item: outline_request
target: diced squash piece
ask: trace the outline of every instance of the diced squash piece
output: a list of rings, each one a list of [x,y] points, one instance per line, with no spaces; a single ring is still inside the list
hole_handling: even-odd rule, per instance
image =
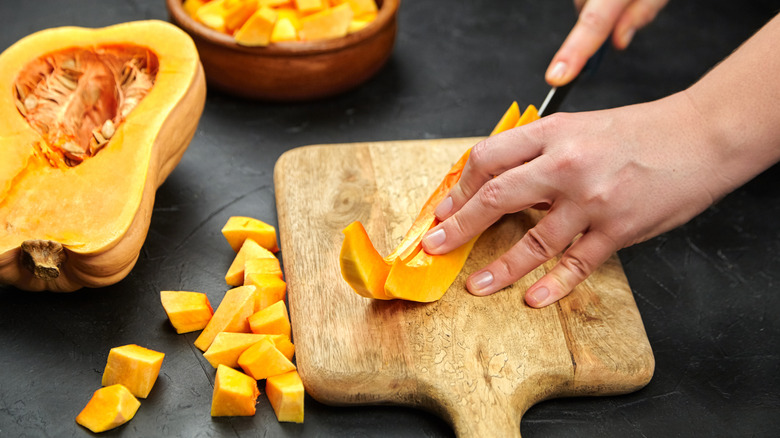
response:
[[[209,347],[218,333],[225,331],[232,332],[240,332],[249,333],[250,329],[247,318],[253,314],[254,310],[254,298],[256,290],[254,286],[240,286],[227,291],[211,319],[193,344],[202,351],[206,351]]]
[[[244,267],[244,283],[246,280],[246,276],[254,274],[274,275],[283,280],[283,274],[279,260],[275,258],[262,258],[246,259]]]
[[[261,7],[277,8],[285,6],[289,7],[293,5],[293,0],[258,0],[258,5]]]
[[[376,17],[376,13],[372,14],[367,14],[358,18],[353,18],[350,22],[348,32],[353,33],[358,31],[364,28],[373,21]]]
[[[190,17],[195,17],[196,11],[210,0],[184,0],[182,6],[185,11]]]
[[[269,339],[263,339],[245,350],[238,359],[239,364],[246,374],[257,380],[265,379],[268,377],[284,373],[296,369],[295,365],[275,346],[274,342]]]
[[[238,368],[238,358],[246,349],[263,339],[270,338],[276,343],[276,338],[285,338],[284,336],[247,333],[222,332],[217,335],[212,343],[204,353],[204,357],[215,369],[221,364],[234,368]],[[278,343],[285,345],[283,340]]]
[[[271,42],[276,42],[297,41],[297,31],[294,25],[290,19],[285,17],[279,17],[276,23],[272,32],[271,38]]]
[[[224,18],[225,26],[226,33],[233,33],[243,25],[254,13],[258,9],[257,0],[244,0],[238,1],[234,0],[225,4],[225,14]]]
[[[213,314],[213,309],[206,294],[198,292],[180,291],[161,291],[161,299],[162,305],[172,325],[176,330],[178,334],[186,333],[203,329],[207,325]]]
[[[284,19],[288,19],[292,24],[296,30],[296,34],[301,27],[300,20],[301,14],[293,7],[280,7],[277,9],[278,16],[278,20]]]
[[[353,12],[348,4],[346,3],[320,11],[308,16],[301,18],[301,28],[299,32],[299,36],[301,40],[308,41],[334,38],[338,38],[347,35],[350,23],[353,17]]]
[[[102,386],[108,386],[119,384],[125,386],[135,397],[146,398],[150,392],[159,374],[164,356],[164,353],[152,350],[133,344],[112,348],[109,353],[106,366],[102,378]]]
[[[224,0],[212,0],[203,5],[196,10],[194,18],[201,23],[208,27],[220,32],[226,33]]]
[[[295,351],[295,347],[289,338],[283,335],[266,335],[273,341],[275,346],[288,360],[292,361]]]
[[[245,239],[249,238],[255,241],[256,243],[274,253],[279,251],[277,242],[276,231],[273,226],[254,218],[239,216],[234,216],[229,218],[221,231],[223,235],[235,252],[238,252],[244,243]]]
[[[268,274],[258,274],[254,273],[246,275],[243,285],[252,285],[256,287],[255,302],[255,306],[254,311],[257,312],[277,302],[285,299],[286,293],[286,283],[278,275]]]
[[[291,327],[286,305],[284,301],[279,301],[255,313],[248,318],[250,329],[253,333],[264,334],[275,334],[284,335],[291,338]]]
[[[295,7],[300,13],[305,15],[324,10],[328,7],[327,0],[294,0]]]
[[[305,393],[304,386],[296,369],[276,376],[267,377],[265,390],[266,394],[279,422],[288,422],[303,423],[304,419],[304,403]]]
[[[227,271],[225,278],[226,283],[232,286],[241,286],[244,280],[244,276],[245,264],[247,260],[262,258],[267,258],[276,259],[274,254],[257,243],[251,238],[246,238]]]
[[[224,365],[219,365],[217,369],[211,407],[211,415],[215,417],[220,416],[251,416],[255,414],[256,410],[256,402],[260,393],[255,379],[239,371]]]
[[[103,387],[94,392],[92,397],[82,411],[76,416],[76,422],[94,433],[100,433],[117,427],[131,420],[136,413],[140,405],[140,401],[124,386],[119,384]]]
[[[236,31],[234,37],[236,42],[240,45],[248,46],[252,47],[257,46],[268,46],[274,25],[277,19],[277,14],[274,9],[266,7],[261,7],[248,19],[241,28]]]
[[[378,10],[375,0],[348,0],[346,1],[351,8],[355,16],[360,16],[364,14],[376,14]]]

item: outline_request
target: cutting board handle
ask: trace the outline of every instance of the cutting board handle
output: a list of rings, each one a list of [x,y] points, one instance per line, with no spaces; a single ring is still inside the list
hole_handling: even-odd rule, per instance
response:
[[[457,438],[487,438],[491,437],[512,438],[520,438],[520,418],[516,418],[501,409],[497,406],[490,406],[483,404],[483,408],[480,416],[477,419],[472,412],[453,415],[451,419]]]

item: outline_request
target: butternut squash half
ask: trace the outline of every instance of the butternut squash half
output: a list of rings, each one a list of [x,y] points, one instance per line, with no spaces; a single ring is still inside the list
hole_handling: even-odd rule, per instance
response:
[[[362,224],[357,220],[342,230],[345,236],[340,253],[340,265],[342,276],[355,292],[365,297],[385,300],[396,299],[423,302],[431,302],[440,299],[455,280],[462,269],[478,236],[460,247],[445,255],[430,255],[422,249],[421,241],[426,232],[438,224],[433,211],[458,181],[469,156],[470,148],[452,167],[437,188],[426,201],[417,217],[399,245],[388,256],[382,257],[376,250]],[[521,116],[517,104],[513,102],[492,131],[491,135],[540,119],[536,108],[531,104]]]
[[[48,29],[27,36],[0,54],[0,241],[0,282],[28,290],[72,291],[84,287],[99,287],[114,284],[126,276],[135,264],[148,230],[156,191],[182,157],[195,132],[205,102],[206,84],[196,47],[188,35],[173,25],[162,21],[152,20],[125,23],[98,29],[66,27]]]

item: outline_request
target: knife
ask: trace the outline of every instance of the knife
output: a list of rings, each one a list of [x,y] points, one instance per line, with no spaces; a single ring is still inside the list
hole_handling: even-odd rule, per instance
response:
[[[538,113],[540,117],[557,112],[560,105],[571,89],[579,79],[580,77],[592,74],[598,67],[608,47],[608,41],[607,39],[597,51],[586,63],[579,75],[567,84],[559,87],[552,87],[548,93],[545,99],[539,108]]]

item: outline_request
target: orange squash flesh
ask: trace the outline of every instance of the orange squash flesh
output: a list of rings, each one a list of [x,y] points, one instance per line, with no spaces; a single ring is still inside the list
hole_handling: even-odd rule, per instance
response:
[[[256,412],[256,402],[260,393],[255,379],[239,371],[233,369],[224,365],[218,365],[212,399],[211,415],[215,417],[220,416],[253,416]]]
[[[355,292],[364,297],[379,299],[402,299],[421,302],[429,302],[439,300],[459,274],[478,236],[450,253],[442,255],[431,255],[422,250],[422,236],[439,223],[434,214],[435,209],[458,181],[469,156],[469,149],[450,170],[438,187],[426,201],[417,217],[399,245],[384,259],[376,250],[362,224],[357,220],[342,230],[345,236],[340,253],[340,265],[342,276]],[[536,108],[531,104],[521,116],[514,101],[493,130],[491,135],[531,122],[539,118]]]
[[[193,136],[205,101],[205,80],[195,46],[190,37],[175,26],[159,20],[126,23],[99,29],[66,27],[43,30],[22,39],[0,54],[0,245],[0,282],[28,290],[72,291],[84,287],[101,287],[123,279],[135,264],[148,229],[156,189],[178,163]],[[47,96],[61,95],[54,110]],[[43,71],[47,79],[36,82],[36,72]],[[47,73],[47,60],[52,60],[53,70]],[[135,70],[127,80],[125,69]]]
[[[127,388],[120,384],[113,385],[101,388],[94,392],[93,396],[81,412],[76,416],[76,422],[95,433],[103,432],[117,427],[130,421],[134,416],[140,406],[140,403]]]

